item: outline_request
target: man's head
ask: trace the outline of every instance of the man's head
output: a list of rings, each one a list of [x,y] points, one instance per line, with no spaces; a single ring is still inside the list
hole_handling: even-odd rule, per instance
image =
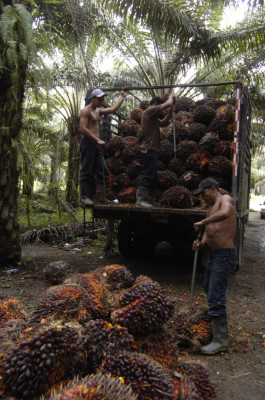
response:
[[[150,105],[154,105],[155,104],[159,105],[164,103],[165,102],[161,99],[163,98],[157,97],[153,97],[150,102]]]
[[[204,178],[206,179],[202,180],[200,184],[198,189],[193,193],[195,196],[199,195],[203,193],[205,189],[208,189],[214,187],[217,189],[219,188],[219,183],[215,180],[212,178]]]
[[[94,98],[99,101],[103,101],[102,102],[104,101],[104,96],[105,94],[101,89],[97,88],[96,90],[95,88],[91,94],[91,98],[93,99]]]

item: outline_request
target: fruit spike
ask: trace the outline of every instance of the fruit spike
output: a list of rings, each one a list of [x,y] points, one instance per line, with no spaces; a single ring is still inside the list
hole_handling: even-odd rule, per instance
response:
[[[58,391],[53,391],[51,395],[48,400],[82,400],[80,399],[89,400],[136,400],[139,398],[132,391],[131,387],[125,385],[119,377],[114,378],[109,374],[104,374],[98,373],[95,375],[89,375],[84,378],[80,379],[77,378],[72,381],[68,383],[66,387],[61,387]]]

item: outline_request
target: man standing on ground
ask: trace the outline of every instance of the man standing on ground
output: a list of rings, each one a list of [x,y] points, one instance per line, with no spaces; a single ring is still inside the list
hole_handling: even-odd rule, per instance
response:
[[[206,218],[201,221],[194,224],[194,227],[205,228],[204,233],[200,242],[193,241],[193,251],[200,249],[207,244],[210,251],[205,270],[204,287],[207,294],[208,302],[208,313],[211,317],[213,335],[213,339],[210,344],[201,347],[201,351],[205,354],[214,354],[225,349],[228,345],[227,338],[228,334],[227,323],[226,298],[225,296],[230,273],[235,270],[237,263],[237,253],[234,247],[234,239],[236,232],[236,212],[233,199],[229,194],[222,195],[220,191],[218,182],[211,178],[206,178],[200,184],[194,195],[201,195],[201,198],[210,206]]]
[[[104,108],[102,107],[105,93],[100,89],[94,89],[91,95],[91,102],[81,111],[80,118],[80,131],[83,135],[80,144],[81,162],[80,181],[81,201],[83,204],[88,206],[93,204],[93,202],[90,198],[89,187],[91,182],[94,183],[94,177],[96,177],[97,185],[97,201],[105,201],[105,192],[104,188],[108,175],[108,171],[102,152],[101,147],[105,146],[105,142],[100,139],[99,128],[100,116],[113,113],[120,107],[128,93],[128,91],[122,91],[121,95],[117,101],[112,107]]]
[[[161,120],[159,119],[161,112],[173,104],[173,95],[171,94],[165,103],[160,97],[154,97],[150,102],[150,104],[143,114],[141,122],[141,125],[143,140],[141,145],[142,161],[141,169],[139,177],[138,186],[136,194],[136,204],[145,207],[152,207],[152,196],[151,192],[155,185],[157,172],[157,164],[160,151],[160,126],[166,126],[168,123],[172,114],[172,109],[170,109],[165,117]]]

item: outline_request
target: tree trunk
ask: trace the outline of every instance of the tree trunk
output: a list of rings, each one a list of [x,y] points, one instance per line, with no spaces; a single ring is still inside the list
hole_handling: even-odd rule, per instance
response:
[[[18,179],[17,156],[17,145],[16,138],[21,127],[22,119],[22,105],[23,99],[27,65],[27,61],[20,53],[20,44],[24,39],[21,33],[21,27],[18,23],[13,25],[13,29],[17,29],[17,42],[16,53],[18,64],[10,64],[10,60],[7,59],[8,42],[4,42],[3,38],[0,30],[0,57],[2,65],[0,71],[0,175],[0,263],[2,266],[11,265],[19,261],[21,257],[20,237],[20,233],[18,221]],[[23,24],[21,17],[17,14],[19,22]]]
[[[80,138],[79,125],[79,121],[78,117],[74,117],[74,120],[68,122],[68,129],[70,138],[69,139],[69,148],[68,171],[67,175],[66,196],[66,201],[72,204],[76,204],[78,201],[78,186],[79,180],[80,158],[79,146]]]

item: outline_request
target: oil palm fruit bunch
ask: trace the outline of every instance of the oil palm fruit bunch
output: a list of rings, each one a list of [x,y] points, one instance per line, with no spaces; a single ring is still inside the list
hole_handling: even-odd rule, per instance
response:
[[[27,319],[27,315],[23,303],[19,300],[15,298],[11,297],[7,297],[0,300],[0,328],[5,328],[7,322],[11,320],[19,320],[26,321]]]
[[[233,141],[231,140],[219,140],[216,144],[213,149],[213,154],[215,155],[219,155],[227,157],[230,160],[232,160],[233,156]]]
[[[161,204],[169,207],[180,208],[188,208],[192,207],[192,197],[191,193],[188,189],[183,186],[177,185],[175,185],[166,190],[162,195]]]
[[[216,111],[211,107],[206,104],[202,105],[200,105],[195,107],[192,111],[193,121],[197,123],[201,123],[207,125],[209,125],[212,120],[215,116],[216,115]]]
[[[66,387],[62,387],[58,390],[52,392],[48,400],[119,400],[137,400],[137,395],[133,393],[131,387],[122,383],[122,379],[113,377],[109,374],[96,373],[98,374],[93,374],[80,379],[76,378],[68,383]]]
[[[173,399],[176,400],[202,400],[197,390],[195,385],[191,380],[186,377],[179,374],[179,376],[175,373],[171,380],[172,384],[173,392]]]
[[[215,110],[216,110],[220,107],[226,105],[226,102],[222,100],[214,98],[206,97],[206,98],[199,100],[196,102],[196,106],[202,105],[206,105],[211,107]]]
[[[130,179],[136,179],[134,178],[138,177],[140,171],[141,165],[139,160],[133,160],[127,167],[127,171],[126,171]]]
[[[143,337],[139,337],[136,341],[138,347],[140,352],[145,354],[161,364],[165,369],[169,370],[174,369],[175,365],[178,363],[179,353],[174,334],[173,334],[167,329],[163,327]]]
[[[197,142],[199,142],[203,136],[207,133],[207,127],[205,124],[199,123],[191,123],[188,128],[187,131],[186,139],[189,140]]]
[[[191,170],[196,171],[202,173],[207,169],[208,162],[210,158],[210,154],[205,151],[200,150],[195,153],[191,154],[186,160],[185,163],[187,170]]]
[[[223,156],[214,156],[208,163],[208,169],[209,173],[215,175],[223,177],[230,175],[232,175],[232,162],[225,157]]]
[[[185,163],[180,158],[176,157],[171,160],[170,161],[168,164],[168,169],[173,172],[179,177],[185,172]]]
[[[8,353],[9,349],[15,346],[16,341],[20,334],[22,330],[26,328],[28,317],[26,313],[24,305],[18,300],[14,298],[7,297],[3,297],[0,301],[0,366],[3,361],[3,355]],[[0,380],[0,386],[1,388],[1,378]]]
[[[101,371],[109,373],[113,376],[123,378],[125,385],[130,385],[134,393],[137,393],[137,400],[171,400],[173,393],[170,381],[168,377],[163,371],[160,365],[143,354],[126,352],[114,355],[107,355],[101,367]]]
[[[128,120],[123,121],[120,126],[120,132],[123,137],[131,136],[135,136],[136,137],[140,126],[137,122],[131,119],[126,119]]]
[[[175,123],[175,128],[176,140],[179,141],[184,140],[188,140],[188,126],[185,125],[182,121],[176,120]],[[174,142],[173,130],[173,126],[172,124],[171,133],[171,134],[168,140],[169,140],[172,142]]]
[[[120,192],[124,187],[129,187],[131,184],[129,177],[127,176],[125,172],[124,173],[120,173],[116,175],[112,174],[109,175],[108,182],[108,186],[116,193]]]
[[[103,277],[104,275],[106,281],[106,285],[112,289],[116,289],[125,288],[132,286],[134,280],[133,276],[129,270],[123,265],[117,264],[111,264],[113,265],[108,265],[103,268]]]
[[[162,162],[166,163],[171,160],[174,154],[174,150],[173,143],[167,140],[162,140],[160,146],[160,156],[159,156],[162,161]]]
[[[209,316],[207,314],[203,313],[183,312],[185,313],[176,313],[167,325],[168,328],[174,335],[179,347],[190,347],[194,341],[198,341],[200,345],[203,345],[210,342],[212,336],[211,323]]]
[[[73,378],[74,374],[82,373],[85,366],[85,360],[83,356],[83,350],[80,332],[80,327],[78,324],[71,326],[58,325],[54,326],[42,324],[30,327],[24,330],[18,339],[17,346],[11,350],[5,361],[2,373],[4,386],[6,394],[14,396],[20,399],[31,399],[35,397],[48,392],[52,387],[57,385],[63,380]]]
[[[169,188],[169,187],[173,186],[177,183],[178,179],[177,175],[172,171],[168,170],[163,170],[165,171],[157,171],[157,185],[159,188],[164,190]]]
[[[78,321],[82,323],[86,322],[92,318],[89,308],[89,303],[88,298],[82,288],[77,286],[71,285],[61,285],[54,288],[49,289],[43,299],[39,303],[34,310],[32,314],[31,323],[38,323],[44,321],[42,320],[51,319],[57,319],[74,320]]]
[[[212,152],[214,147],[219,141],[219,137],[217,133],[211,132],[209,132],[205,134],[199,142],[199,148],[205,151]]]
[[[109,141],[106,146],[106,152],[108,156],[108,157],[113,156],[119,156],[121,155],[126,143],[124,138],[121,136],[113,136]]]
[[[88,273],[89,274],[73,274],[67,282],[68,284],[75,285],[79,286],[82,290],[85,296],[86,300],[86,308],[91,315],[93,319],[98,318],[104,318],[109,314],[111,306],[111,294],[101,280],[95,278],[92,274]]]
[[[194,101],[190,98],[186,97],[182,97],[180,98],[175,98],[174,105],[174,109],[175,113],[178,113],[180,111],[185,111],[189,112],[191,108],[191,107],[194,103]]]
[[[159,284],[153,281],[149,278],[140,278],[136,280],[134,286],[125,291],[119,300],[119,308],[115,310],[111,313],[111,318],[114,323],[124,326],[132,333],[143,333],[148,332],[159,327],[167,321],[172,315],[174,311],[175,302],[173,299],[166,296],[164,289],[161,288]]]
[[[118,353],[122,351],[134,351],[135,349],[134,339],[132,335],[127,332],[129,331],[125,328],[117,325],[113,325],[103,320],[94,320],[85,325],[83,340],[84,346],[87,356],[87,362],[90,367],[94,371],[99,367],[106,355],[110,354],[114,354]]]
[[[190,170],[191,171],[188,170],[182,174],[178,180],[178,184],[185,187],[186,188],[191,191],[198,188],[199,185],[202,179],[202,175],[197,172]]]
[[[140,148],[140,144],[137,138],[133,137],[129,137],[125,138],[125,140],[126,143],[123,152],[122,157],[126,164],[128,164],[134,160],[137,159],[139,159],[141,155]]]
[[[70,264],[62,260],[58,261],[55,261],[50,263],[45,267],[43,271],[45,279],[50,285],[53,285],[62,284],[65,279],[69,274],[73,273],[73,269]]]
[[[149,100],[145,100],[143,101],[139,104],[139,108],[142,110],[146,110],[148,107],[150,103],[150,102]]]
[[[141,124],[141,121],[143,113],[144,109],[143,111],[140,107],[139,109],[135,109],[131,111],[130,116],[131,119],[135,121],[139,124]]]
[[[210,381],[209,372],[201,363],[197,362],[185,362],[179,361],[179,365],[176,367],[176,371],[182,375],[186,377],[193,382],[200,396],[200,400],[212,400],[216,398],[216,393],[215,389],[213,385]]]
[[[107,168],[108,167],[110,171],[110,172],[116,175],[121,174],[119,173],[125,172],[126,168],[122,158],[120,157],[112,156],[106,159]]]
[[[129,187],[124,189],[117,194],[117,196],[118,200],[122,203],[135,203],[136,201],[136,188],[132,186]]]
[[[180,158],[185,161],[186,158],[190,155],[194,153],[199,150],[198,143],[194,141],[184,140],[177,144],[176,149],[176,156]]]

